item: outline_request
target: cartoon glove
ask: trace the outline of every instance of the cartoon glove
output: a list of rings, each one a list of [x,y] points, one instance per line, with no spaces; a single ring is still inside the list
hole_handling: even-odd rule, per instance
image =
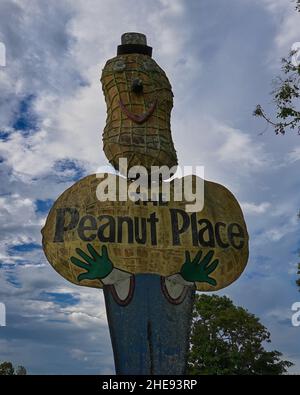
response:
[[[208,276],[217,268],[219,262],[218,258],[212,261],[214,262],[210,263],[213,257],[214,251],[212,250],[207,253],[205,257],[201,260],[202,255],[202,251],[200,249],[194,258],[191,262],[191,259],[189,251],[185,251],[185,261],[181,269],[180,273],[184,280],[191,282],[205,282],[215,287],[217,284],[216,280]]]
[[[86,270],[86,272],[80,274],[77,278],[79,282],[86,279],[91,280],[99,279],[99,280],[104,278],[112,272],[113,268],[113,263],[109,260],[107,248],[104,244],[101,250],[101,255],[94,249],[92,245],[88,243],[87,248],[90,254],[91,255],[87,255],[81,248],[76,248],[76,252],[83,260],[83,261],[73,256],[70,259],[73,264],[81,268]]]

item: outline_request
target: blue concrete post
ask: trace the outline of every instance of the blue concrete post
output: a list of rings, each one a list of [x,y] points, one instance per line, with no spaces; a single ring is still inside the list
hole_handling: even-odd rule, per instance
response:
[[[159,375],[174,375],[185,374],[187,362],[187,356],[193,305],[195,293],[195,289],[187,286],[179,300],[173,301],[167,297],[164,287],[164,278],[155,274],[136,274],[133,278],[131,295],[125,304],[120,304],[117,298],[112,285],[104,286],[104,291],[108,321],[114,355],[116,374],[125,375]]]

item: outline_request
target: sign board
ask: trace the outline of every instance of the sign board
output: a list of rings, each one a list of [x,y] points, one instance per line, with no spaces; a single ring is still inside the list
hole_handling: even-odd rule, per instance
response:
[[[199,212],[186,212],[186,201],[174,201],[173,186],[171,181],[171,196],[170,201],[147,202],[127,200],[128,201],[98,201],[96,194],[100,179],[95,175],[90,175],[74,184],[59,197],[51,209],[42,232],[43,236],[43,247],[48,260],[55,270],[72,283],[98,288],[103,286],[101,279],[78,281],[78,277],[84,270],[71,262],[71,257],[77,256],[78,248],[86,252],[88,243],[99,253],[105,244],[110,261],[117,268],[134,274],[141,273],[154,273],[164,276],[169,276],[180,272],[188,256],[193,260],[201,250],[202,257],[210,253],[213,260],[218,260],[218,265],[210,275],[215,285],[204,282],[195,282],[198,291],[214,291],[226,287],[239,277],[247,264],[248,256],[248,233],[241,209],[233,194],[220,184],[208,181],[204,181],[204,208]],[[118,185],[118,176],[114,176]]]

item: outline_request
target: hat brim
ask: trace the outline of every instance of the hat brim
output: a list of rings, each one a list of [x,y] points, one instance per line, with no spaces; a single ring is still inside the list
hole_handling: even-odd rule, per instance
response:
[[[119,45],[117,48],[117,55],[129,54],[133,54],[135,53],[147,55],[151,57],[152,55],[152,47],[146,46],[148,45],[132,44],[126,44],[122,45]]]

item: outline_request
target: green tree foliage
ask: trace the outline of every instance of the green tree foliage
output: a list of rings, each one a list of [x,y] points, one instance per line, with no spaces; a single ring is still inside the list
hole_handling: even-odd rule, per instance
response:
[[[23,366],[18,366],[15,372],[15,375],[27,375],[27,372],[25,367]]]
[[[300,289],[300,279],[299,277],[296,281],[296,283]],[[298,269],[297,274],[300,275],[300,263],[298,263]]]
[[[25,375],[27,374],[26,370],[23,366],[19,366],[15,369],[12,364],[11,362],[2,362],[4,363],[0,363],[0,375]]]
[[[280,375],[286,372],[289,367],[293,365],[292,363],[281,359],[281,353],[277,351],[266,351],[262,343],[270,343],[270,334],[264,326],[260,323],[258,318],[243,308],[235,306],[229,298],[216,296],[217,295],[210,296],[202,294],[196,296],[193,318],[188,366],[188,373],[196,375]]]
[[[261,117],[269,124],[273,127],[276,134],[285,134],[288,129],[295,130],[300,134],[300,68],[299,55],[296,63],[294,57],[296,51],[291,51],[288,57],[282,59],[282,65],[283,77],[277,77],[275,84],[275,88],[272,94],[273,100],[277,111],[276,120],[271,120],[260,105],[257,106],[254,112],[254,116]],[[300,0],[296,0],[296,10],[300,13]],[[296,282],[300,289],[300,277]],[[298,275],[300,275],[300,262],[298,265]]]
[[[299,101],[300,95],[300,67],[299,56],[297,61],[295,61],[295,55],[297,51],[291,51],[287,58],[282,58],[282,76],[277,77],[274,83],[275,84],[275,88],[272,93],[273,100],[276,108],[276,120],[273,120],[266,114],[261,105],[257,105],[253,115],[261,117],[269,124],[272,125],[276,134],[285,134],[287,130],[296,130],[300,135],[300,105]],[[296,10],[300,13],[300,0],[296,0]]]

